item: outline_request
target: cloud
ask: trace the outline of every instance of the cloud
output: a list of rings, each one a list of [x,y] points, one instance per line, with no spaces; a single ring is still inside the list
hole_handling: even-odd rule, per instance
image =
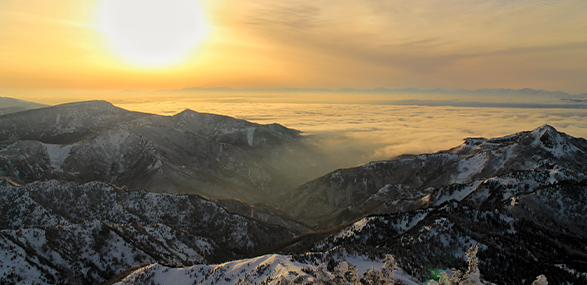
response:
[[[587,25],[584,15],[587,10],[587,2],[580,0],[546,1],[445,1],[435,0],[413,1],[320,1],[298,0],[283,2],[261,0],[245,6],[237,5],[241,9],[235,22],[248,34],[258,36],[271,51],[282,56],[276,61],[292,64],[290,77],[317,87],[320,82],[324,85],[340,87],[343,83],[350,83],[356,87],[370,87],[374,86],[440,88],[529,87],[582,92],[587,86],[580,78],[585,68],[587,43],[581,36]]]
[[[301,30],[302,29],[306,30],[321,25],[320,18],[321,9],[314,5],[300,1],[276,2],[273,1],[265,3],[255,11],[254,15],[245,20],[245,24],[255,25],[261,27],[281,28]]]

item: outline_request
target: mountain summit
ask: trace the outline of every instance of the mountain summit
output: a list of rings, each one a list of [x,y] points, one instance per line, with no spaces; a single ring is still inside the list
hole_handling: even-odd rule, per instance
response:
[[[413,156],[403,156],[393,160],[373,162],[359,167],[338,170],[303,185],[285,197],[282,210],[292,215],[297,220],[304,221],[310,226],[320,229],[328,228],[351,221],[369,213],[393,212],[419,208],[438,202],[433,194],[444,186],[469,183],[485,180],[494,177],[526,172],[547,173],[554,175],[569,175],[577,177],[587,171],[587,140],[580,138],[575,138],[559,132],[551,126],[545,125],[536,129],[493,139],[477,138],[467,138],[463,144],[450,150]]]

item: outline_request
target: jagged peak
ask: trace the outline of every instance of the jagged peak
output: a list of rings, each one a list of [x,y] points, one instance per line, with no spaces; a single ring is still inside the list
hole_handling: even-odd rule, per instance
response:
[[[198,114],[199,112],[193,110],[188,108],[187,108],[182,111],[174,115],[175,116],[181,116],[189,114]]]
[[[524,145],[529,144],[534,147],[541,146],[550,151],[552,151],[560,145],[566,145],[574,138],[564,133],[560,132],[554,127],[548,124],[544,124],[530,131],[523,131],[500,137],[491,138],[489,139],[478,137],[471,137],[465,138],[463,144],[454,148],[449,150],[449,152],[457,154],[465,154],[470,153],[473,151],[485,149],[493,149],[507,147],[514,144],[518,144],[522,143]],[[557,149],[556,155],[559,156],[565,153]]]
[[[563,140],[560,132],[559,132],[553,127],[547,124],[545,124],[531,131],[535,138],[535,144],[539,143],[548,149],[552,149],[556,147]]]
[[[554,127],[548,124],[545,124],[539,127],[532,131],[535,132],[543,133],[547,131],[549,132],[553,132],[560,133]]]
[[[531,131],[524,131],[511,134],[506,136],[493,138],[487,140],[487,143],[497,144],[501,144],[505,143],[507,144],[529,138],[542,136],[543,134],[547,133],[547,135],[551,135],[560,134],[555,128],[547,124],[545,124]]]

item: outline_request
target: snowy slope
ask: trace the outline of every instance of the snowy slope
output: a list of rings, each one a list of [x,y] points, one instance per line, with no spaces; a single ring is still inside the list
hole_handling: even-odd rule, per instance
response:
[[[439,274],[450,268],[466,268],[468,248],[477,248],[480,273],[472,277],[499,284],[525,284],[545,275],[551,284],[583,284],[587,282],[587,203],[586,140],[569,137],[547,126],[497,139],[467,139],[463,145],[451,150],[434,154],[405,157],[392,161],[372,163],[358,168],[336,171],[304,186],[297,191],[317,191],[290,201],[301,210],[299,217],[330,222],[335,225],[369,214],[341,229],[306,235],[287,243],[273,254],[216,265],[197,265],[193,267],[171,268],[156,264],[134,271],[119,284],[133,284],[149,282],[192,284],[323,284],[328,281],[337,284],[352,284],[349,280],[334,278],[344,275],[334,269],[344,261],[355,267],[359,278],[372,266],[380,269],[382,256],[393,255],[397,260],[404,283],[423,283],[431,279],[439,280]]]
[[[293,238],[295,234],[285,228],[268,224],[230,212],[213,202],[194,195],[177,195],[136,191],[125,191],[104,183],[95,182],[79,185],[55,181],[37,182],[20,187],[3,180],[0,185],[0,255],[5,257],[0,260],[0,279],[7,278],[12,281],[39,274],[38,280],[46,280],[45,284],[54,284],[54,280],[62,280],[66,283],[100,284],[127,268],[147,262],[159,262],[183,266],[204,262],[218,262],[246,256],[259,249]]]
[[[385,265],[383,260],[360,255],[352,255],[345,252],[334,252],[325,253],[315,253],[298,256],[271,254],[248,259],[239,260],[216,265],[199,265],[183,268],[172,268],[158,264],[151,264],[133,272],[116,284],[148,284],[152,282],[162,284],[204,284],[208,285],[215,284],[266,284],[270,285],[283,284],[322,284],[329,282],[336,284],[354,284],[359,281],[366,282],[369,278],[367,272],[371,269],[379,273]],[[420,284],[400,269],[396,267],[392,279],[401,281],[405,284]]]
[[[396,275],[406,283],[423,282],[436,276],[440,269],[464,267],[466,250],[472,246],[479,247],[479,265],[484,279],[501,284],[520,284],[544,274],[555,284],[586,282],[587,241],[587,141],[558,132],[548,125],[500,138],[468,138],[461,146],[445,151],[370,163],[360,167],[339,170],[307,183],[288,193],[298,179],[315,170],[311,165],[322,158],[306,149],[298,132],[279,125],[260,125],[223,116],[186,111],[169,117],[130,112],[117,108],[106,102],[97,101],[64,105],[0,116],[0,174],[27,185],[22,187],[4,180],[0,183],[0,279],[4,282],[38,282],[44,284],[98,284],[131,267],[143,264],[123,281],[132,284],[148,282],[172,283],[235,284],[242,282],[282,284],[287,281],[314,282],[340,277],[340,284],[351,281],[355,269],[356,280],[376,276],[386,254],[394,255],[400,267]],[[279,253],[221,263],[265,251],[277,244],[284,244]],[[200,195],[178,195],[125,190],[129,188],[178,193],[196,193]],[[339,228],[291,239],[309,230],[307,226],[317,229]],[[214,197],[217,202],[202,197]]]
[[[268,203],[276,202],[281,195],[325,170],[329,163],[304,143],[299,131],[289,129],[277,124],[262,125],[219,115],[205,114],[187,110],[173,116],[162,116],[126,111],[103,101],[86,102],[66,104],[4,116],[0,116],[0,176],[5,176],[22,183],[51,179],[80,182],[103,181],[130,188],[161,192],[198,194],[217,199],[238,199],[251,203],[261,202]]]
[[[551,170],[512,173],[466,184],[453,184],[436,189],[426,197],[432,202],[421,209],[405,211],[400,213],[376,215],[366,217],[314,244],[310,251],[327,251],[342,247],[348,251],[385,253],[395,255],[401,268],[422,282],[435,276],[431,268],[463,267],[465,250],[474,245],[479,246],[479,265],[484,279],[499,284],[514,284],[533,279],[544,273],[553,284],[582,284],[586,282],[587,270],[584,266],[587,262],[587,183],[584,174],[577,174],[582,178]],[[309,250],[302,239],[280,250],[284,252],[296,252]]]
[[[402,157],[389,161],[373,162],[360,167],[339,170],[307,183],[284,197],[285,202],[281,209],[309,226],[316,228],[327,228],[350,222],[367,214],[404,212],[451,200],[460,200],[475,191],[481,182],[494,177],[524,172],[539,172],[550,177],[547,181],[532,181],[539,176],[529,178],[528,185],[553,183],[562,179],[582,179],[587,171],[587,141],[560,133],[550,126],[544,125],[532,131],[523,132],[500,138],[489,139],[477,138],[466,139],[464,144],[450,150],[436,153]],[[451,190],[458,185],[470,185],[465,189]],[[444,196],[438,194],[449,190]]]

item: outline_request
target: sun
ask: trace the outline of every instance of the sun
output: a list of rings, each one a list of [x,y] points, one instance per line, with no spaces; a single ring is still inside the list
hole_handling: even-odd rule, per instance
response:
[[[98,29],[104,37],[107,46],[111,49],[124,61],[145,67],[163,67],[179,63],[194,51],[198,45],[204,41],[207,27],[203,11],[196,1],[192,0],[99,0],[97,20]]]

